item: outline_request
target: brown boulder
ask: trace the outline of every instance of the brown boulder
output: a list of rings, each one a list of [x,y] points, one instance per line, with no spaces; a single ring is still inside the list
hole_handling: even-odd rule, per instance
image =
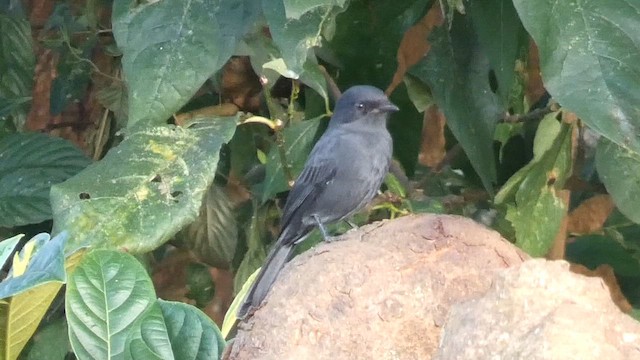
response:
[[[261,308],[245,322],[241,323],[236,337],[226,356],[232,359],[430,359],[439,344],[441,328],[452,304],[479,296],[488,291],[495,271],[520,263],[528,257],[505,240],[496,232],[465,218],[457,216],[424,214],[372,224],[345,234],[342,241],[321,244],[291,261],[284,270]]]
[[[541,360],[564,359],[597,360],[640,359],[640,324],[624,313],[612,302],[609,290],[601,278],[584,276],[570,272],[568,263],[563,261],[547,261],[539,259],[528,261],[519,266],[504,271],[497,275],[491,288],[484,296],[453,306],[443,332],[443,339],[435,359],[441,360],[514,359]]]

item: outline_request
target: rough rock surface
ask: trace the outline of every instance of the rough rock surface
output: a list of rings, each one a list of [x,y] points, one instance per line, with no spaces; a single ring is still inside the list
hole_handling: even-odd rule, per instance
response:
[[[600,278],[583,276],[569,272],[569,264],[563,261],[547,261],[539,259],[528,261],[519,266],[504,271],[497,275],[492,287],[484,296],[453,306],[443,331],[442,343],[435,358],[440,360],[489,359],[555,359],[559,360],[572,359],[588,360],[593,359],[640,359],[640,324],[620,311],[612,301],[607,287]]]
[[[439,344],[441,329],[451,304],[479,296],[489,290],[494,272],[519,263],[528,257],[502,238],[498,233],[463,217],[443,215],[418,215],[369,225],[345,235],[342,241],[322,244],[294,259],[286,266],[262,307],[253,316],[241,324],[231,349],[225,354],[230,359],[404,359],[430,359]]]

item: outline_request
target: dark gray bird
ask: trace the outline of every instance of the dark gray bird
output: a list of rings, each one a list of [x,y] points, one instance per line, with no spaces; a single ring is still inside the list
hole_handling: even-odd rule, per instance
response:
[[[320,229],[326,241],[329,239],[324,225],[345,219],[361,209],[374,198],[387,173],[392,155],[392,141],[385,124],[389,114],[399,110],[386,96],[381,90],[371,86],[354,86],[346,91],[337,101],[332,118],[327,129],[312,150],[303,170],[289,193],[281,222],[281,232],[256,279],[253,286],[238,311],[237,318],[242,319],[261,304],[285,264],[291,257],[295,244],[302,242],[317,225]]]

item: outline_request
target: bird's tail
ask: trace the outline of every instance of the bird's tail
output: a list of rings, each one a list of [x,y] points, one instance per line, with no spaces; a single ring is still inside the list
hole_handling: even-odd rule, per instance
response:
[[[280,244],[276,243],[267,258],[254,282],[251,289],[245,298],[236,315],[237,319],[244,319],[249,313],[260,305],[264,299],[284,266],[291,256],[294,248],[294,244]]]

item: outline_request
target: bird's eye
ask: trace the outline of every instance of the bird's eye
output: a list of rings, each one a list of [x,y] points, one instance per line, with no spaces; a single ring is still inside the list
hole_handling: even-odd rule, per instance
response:
[[[356,105],[357,109],[362,110],[366,109],[365,108],[365,104],[363,103],[357,103]]]

